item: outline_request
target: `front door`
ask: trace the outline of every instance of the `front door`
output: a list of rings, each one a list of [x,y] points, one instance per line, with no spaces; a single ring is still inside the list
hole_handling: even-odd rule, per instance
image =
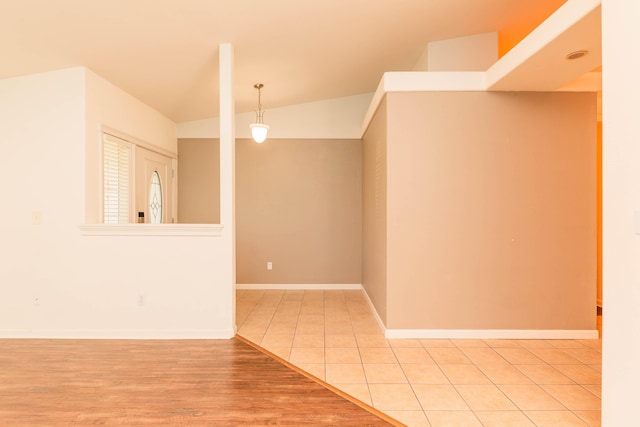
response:
[[[135,153],[136,159],[135,177],[136,187],[136,216],[140,216],[140,212],[144,212],[144,222],[154,224],[174,222],[172,205],[173,187],[172,158],[143,148],[138,146]]]

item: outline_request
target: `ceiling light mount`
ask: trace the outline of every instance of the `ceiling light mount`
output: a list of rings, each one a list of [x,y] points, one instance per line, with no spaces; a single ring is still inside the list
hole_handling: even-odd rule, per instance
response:
[[[566,59],[569,60],[575,60],[583,57],[589,53],[589,51],[587,50],[577,50],[566,55]]]
[[[266,140],[268,129],[269,131],[269,126],[263,123],[263,113],[261,105],[261,89],[265,86],[261,83],[257,83],[252,86],[258,90],[258,109],[256,112],[256,123],[251,124],[250,127],[252,133],[252,137],[256,143],[261,143]]]

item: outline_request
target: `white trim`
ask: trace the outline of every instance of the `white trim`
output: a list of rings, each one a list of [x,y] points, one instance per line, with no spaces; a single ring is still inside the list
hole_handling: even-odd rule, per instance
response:
[[[229,325],[234,325],[236,318],[236,297],[235,293],[236,271],[236,185],[235,177],[236,157],[235,147],[236,143],[235,131],[234,52],[233,46],[229,43],[220,43],[219,47],[218,76],[219,128],[220,132],[219,147],[219,200],[220,222],[226,226],[227,230],[221,237],[220,247],[222,252],[211,266],[212,272],[218,275],[219,280],[216,286],[228,291],[229,298],[225,303],[229,316],[227,320]]]
[[[363,288],[363,292],[378,324],[386,338],[393,339],[599,339],[599,334],[598,330],[531,330],[509,329],[504,330],[500,329],[475,329],[471,330],[455,329],[387,329],[367,293]]]
[[[184,236],[207,237],[220,237],[224,228],[222,224],[86,224],[78,226],[83,236]]]
[[[382,78],[374,94],[367,111],[365,114],[361,127],[360,135],[360,139],[363,138],[368,128],[384,97],[386,93],[384,85],[385,77],[387,73],[384,73]]]
[[[442,330],[436,329],[386,329],[384,332],[386,338],[419,339],[495,339],[599,339],[599,334],[597,330],[526,330],[510,329],[506,330],[496,329],[481,329],[473,330],[451,329]]]
[[[368,303],[380,328],[382,332],[386,334],[386,328],[373,303],[365,289],[363,287],[363,292]]]
[[[101,123],[99,122],[98,127],[100,134],[101,139],[103,134],[107,134],[113,136],[117,138],[125,141],[131,144],[140,146],[146,149],[173,159],[177,159],[177,153],[152,144],[152,143],[147,142],[139,139]]]
[[[380,104],[387,93],[394,92],[448,91],[486,91],[485,72],[436,72],[410,71],[408,72],[385,72],[373,96],[372,100],[363,120],[360,134],[360,138],[364,137],[367,129]]]
[[[85,330],[81,329],[77,330],[0,330],[0,339],[15,338],[46,339],[229,339],[235,337],[235,332],[232,327],[231,329],[181,329],[151,330],[137,329],[129,330],[107,329]]]
[[[236,289],[241,290],[361,290],[363,289],[361,284],[236,284]]]

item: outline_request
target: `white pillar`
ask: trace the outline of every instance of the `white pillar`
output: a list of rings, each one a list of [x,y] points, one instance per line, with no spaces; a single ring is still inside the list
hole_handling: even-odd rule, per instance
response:
[[[229,293],[231,308],[231,324],[235,326],[236,254],[235,241],[236,237],[235,232],[235,120],[233,85],[233,71],[234,65],[233,48],[231,44],[226,43],[219,46],[219,64],[220,154],[220,221],[224,228],[222,236],[224,248],[225,267],[229,269],[225,286],[229,285]]]
[[[637,53],[640,47],[640,3],[636,0],[602,0],[603,80],[603,346],[602,425],[606,427],[629,426],[640,426],[640,412],[638,408],[638,389],[640,382],[640,266],[640,219],[636,217],[640,211],[640,89],[638,74],[640,67],[640,58]]]

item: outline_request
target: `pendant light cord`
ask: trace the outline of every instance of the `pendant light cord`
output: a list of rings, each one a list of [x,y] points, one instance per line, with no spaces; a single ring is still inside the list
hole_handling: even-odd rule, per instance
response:
[[[257,118],[257,122],[261,124],[263,119],[261,107],[261,90],[263,86],[263,84],[261,83],[257,83],[253,86],[258,90],[258,105]]]

